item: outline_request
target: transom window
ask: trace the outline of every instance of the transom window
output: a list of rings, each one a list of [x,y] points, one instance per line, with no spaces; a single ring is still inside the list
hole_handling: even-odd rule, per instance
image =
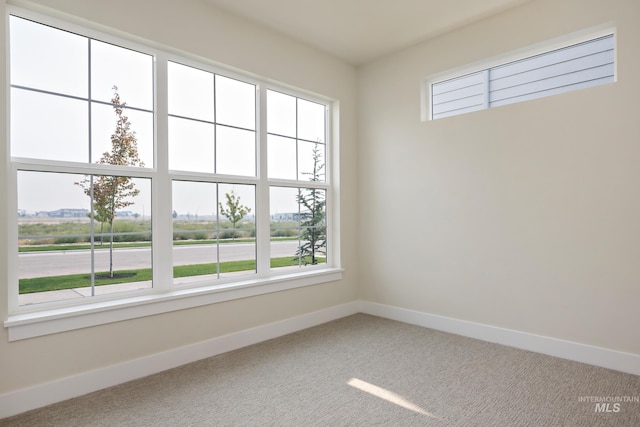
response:
[[[466,74],[449,76],[445,79],[431,83],[429,92],[430,118],[436,119],[552,95],[614,82],[615,76],[615,66],[614,37],[612,33],[607,35],[503,64]]]
[[[9,19],[10,75],[10,151],[14,201],[9,206],[16,219],[10,306],[11,313],[143,295],[159,295],[171,291],[201,287],[232,290],[235,284],[253,283],[337,267],[337,261],[329,249],[336,245],[331,228],[332,182],[330,172],[329,103],[321,98],[298,94],[261,81],[87,30],[40,18],[33,21],[27,12],[12,14]]]

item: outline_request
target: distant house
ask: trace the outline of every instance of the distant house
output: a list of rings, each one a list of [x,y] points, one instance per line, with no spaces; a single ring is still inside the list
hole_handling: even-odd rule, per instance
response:
[[[271,220],[280,222],[283,221],[296,221],[300,220],[300,213],[296,212],[290,213],[292,212],[288,213],[275,213],[271,215]]]
[[[51,211],[47,212],[47,216],[51,217],[60,218],[82,218],[86,217],[89,211],[86,209],[57,209],[59,210]]]

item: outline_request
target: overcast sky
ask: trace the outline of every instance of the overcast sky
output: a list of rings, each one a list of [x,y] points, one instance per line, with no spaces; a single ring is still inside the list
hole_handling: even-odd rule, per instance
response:
[[[115,129],[116,116],[112,106],[99,103],[111,101],[115,84],[122,102],[135,109],[125,109],[137,138],[139,154],[146,167],[153,167],[154,134],[153,123],[153,57],[11,16],[10,24],[11,104],[11,152],[14,157],[80,162],[97,162],[103,152],[111,150],[110,136]],[[220,173],[244,176],[256,176],[256,142],[255,127],[256,91],[254,85],[175,63],[168,64],[169,127],[168,131],[170,168],[191,172]],[[268,165],[270,177],[307,181],[313,166],[311,154],[316,142],[324,143],[324,106],[269,90],[267,131],[271,134],[268,141]],[[18,177],[18,208],[29,212],[54,210],[62,208],[89,208],[89,199],[75,183],[84,179],[83,175],[31,172],[19,172]],[[173,187],[173,206],[180,213],[211,215],[216,209],[216,184],[176,182]],[[296,212],[295,189],[273,188],[271,192],[271,212]],[[151,180],[139,178],[134,181],[141,193],[126,210],[148,215],[151,211]],[[220,200],[224,202],[224,194],[233,190],[255,214],[255,192],[253,186],[220,184]],[[23,90],[14,86],[24,86],[38,91]],[[296,142],[296,137],[307,140]],[[324,145],[319,145],[324,156]]]

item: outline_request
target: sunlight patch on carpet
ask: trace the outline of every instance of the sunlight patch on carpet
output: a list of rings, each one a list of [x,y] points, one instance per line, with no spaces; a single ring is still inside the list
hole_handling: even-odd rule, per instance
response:
[[[415,412],[424,415],[437,419],[439,418],[401,396],[386,389],[356,378],[352,378],[346,383],[353,387],[394,404]]]

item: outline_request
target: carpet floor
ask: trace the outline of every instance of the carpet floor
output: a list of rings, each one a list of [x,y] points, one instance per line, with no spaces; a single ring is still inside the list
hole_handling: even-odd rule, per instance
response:
[[[362,314],[358,314],[318,326],[53,405],[1,420],[0,426],[582,426],[640,426],[640,377],[619,372]]]

